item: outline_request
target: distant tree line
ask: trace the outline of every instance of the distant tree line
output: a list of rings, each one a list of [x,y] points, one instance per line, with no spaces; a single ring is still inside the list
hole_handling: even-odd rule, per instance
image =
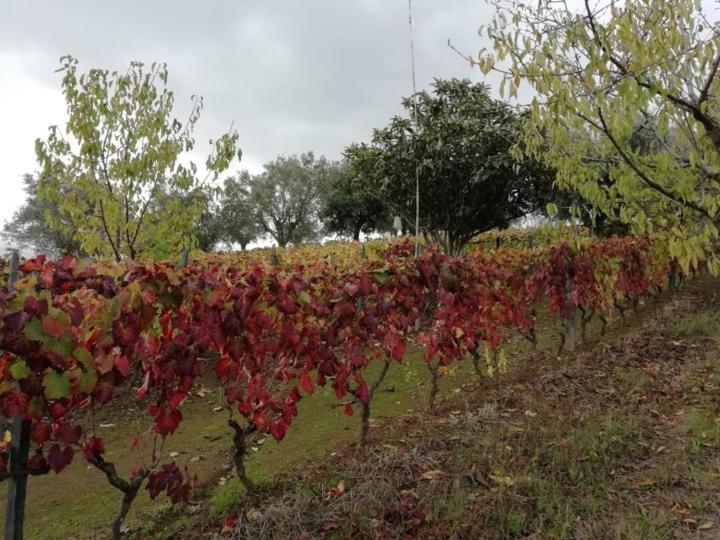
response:
[[[488,229],[505,227],[516,218],[544,210],[547,203],[559,198],[552,185],[556,173],[531,158],[516,159],[512,151],[523,129],[525,114],[490,96],[488,86],[465,80],[436,80],[431,89],[401,100],[405,115],[393,117],[385,127],[375,130],[369,142],[350,144],[338,162],[310,153],[277,157],[266,164],[258,175],[244,171],[222,178],[237,154],[237,133],[234,129],[214,141],[205,165],[207,177],[200,179],[195,165],[182,159],[195,146],[192,132],[203,105],[197,97],[189,117],[184,123],[172,118],[173,96],[167,88],[167,71],[163,64],[147,68],[135,62],[125,75],[94,69],[80,76],[75,59],[62,59],[63,87],[70,117],[64,130],[52,125],[47,139],[35,143],[40,171],[25,177],[26,203],[4,227],[5,238],[30,250],[81,255],[121,257],[169,257],[183,249],[243,249],[258,239],[269,239],[281,246],[319,240],[331,234],[358,240],[362,235],[391,232],[395,216],[401,217],[404,232],[413,232],[416,181],[420,188],[420,222],[422,234],[448,252],[458,254],[472,237]]]

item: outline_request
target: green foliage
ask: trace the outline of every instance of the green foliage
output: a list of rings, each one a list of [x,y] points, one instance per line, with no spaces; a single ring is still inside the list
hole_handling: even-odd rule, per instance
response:
[[[329,177],[321,192],[322,204],[320,212],[320,217],[323,222],[327,232],[351,237],[355,240],[359,240],[361,232],[368,234],[377,231],[386,231],[391,230],[392,221],[389,209],[383,200],[365,188],[361,178],[361,171],[356,171],[348,162],[341,162],[331,165]]]
[[[319,231],[317,220],[320,200],[319,194],[329,172],[329,164],[323,156],[317,160],[311,151],[299,156],[281,156],[266,164],[264,172],[258,175],[252,176],[245,174],[240,179],[243,186],[249,194],[248,203],[255,218],[264,232],[268,234],[282,247],[290,243],[296,244],[315,239]]]
[[[262,229],[253,211],[251,196],[248,186],[250,180],[248,174],[245,172],[240,174],[239,178],[230,178],[225,181],[219,203],[219,219],[221,220],[220,239],[229,244],[240,244],[242,250],[246,249],[247,245],[261,235]]]
[[[394,117],[387,127],[375,131],[371,144],[353,145],[346,150],[347,157],[367,191],[384,201],[407,223],[414,223],[416,174],[420,185],[420,218],[422,230],[440,244],[448,253],[458,253],[472,237],[486,230],[506,227],[512,220],[544,207],[545,200],[552,184],[552,175],[529,158],[519,163],[509,152],[519,136],[522,124],[520,116],[506,103],[490,98],[488,86],[464,80],[448,80],[436,80],[431,93],[423,91],[417,94],[417,110],[412,98],[405,98],[402,103],[409,117]],[[417,131],[412,120],[417,111]]]
[[[45,396],[49,399],[56,399],[65,397],[71,394],[70,384],[67,372],[60,374],[54,371],[49,371],[45,376],[42,383],[45,390]]]
[[[713,252],[718,235],[717,223],[720,204],[720,116],[717,73],[720,66],[719,24],[708,19],[698,0],[630,0],[616,5],[586,0],[582,9],[575,13],[567,4],[542,0],[538,3],[522,4],[509,0],[489,0],[498,10],[491,24],[485,28],[493,49],[481,52],[477,63],[484,74],[494,69],[503,73],[503,87],[515,96],[522,80],[530,84],[537,95],[531,106],[531,120],[526,128],[525,155],[536,156],[558,171],[557,184],[577,190],[596,210],[630,225],[635,232],[651,232],[662,228],[673,232],[669,250],[685,267],[696,266],[706,253]],[[720,262],[713,255],[708,265],[716,273],[720,268]]]
[[[71,223],[59,210],[55,203],[44,200],[38,196],[38,181],[33,175],[25,174],[23,180],[26,199],[22,207],[14,214],[12,219],[4,224],[2,235],[10,243],[22,249],[36,253],[43,253],[53,255],[65,254],[81,256],[85,255],[79,243],[70,232],[71,228]],[[47,221],[63,224],[55,229],[49,225]],[[52,216],[48,221],[46,215]]]
[[[720,322],[716,313],[712,311],[698,311],[698,312],[683,318],[673,328],[675,335],[682,338],[713,337],[720,338]]]
[[[51,125],[47,139],[36,141],[36,154],[42,169],[38,184],[38,196],[52,209],[45,212],[45,219],[52,229],[77,241],[86,253],[112,256],[117,260],[124,256],[134,258],[139,255],[162,256],[186,246],[194,223],[202,211],[203,197],[187,197],[201,186],[195,164],[186,159],[195,146],[193,132],[202,108],[202,98],[194,96],[188,119],[183,123],[172,117],[174,95],[167,87],[168,70],[164,64],[152,64],[148,70],[143,63],[133,62],[124,74],[95,68],[84,74],[78,73],[76,60],[70,56],[61,58],[62,87],[68,109],[68,120],[64,129]],[[216,140],[205,164],[209,178],[214,180],[226,169],[237,154],[237,132],[231,131]]]

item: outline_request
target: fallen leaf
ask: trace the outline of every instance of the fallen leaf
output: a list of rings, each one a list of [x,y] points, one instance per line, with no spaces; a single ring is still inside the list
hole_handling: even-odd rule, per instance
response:
[[[426,480],[435,480],[440,478],[446,474],[443,471],[439,470],[435,469],[437,470],[430,470],[425,472],[421,474],[421,479]]]
[[[329,489],[327,493],[328,497],[338,497],[342,495],[345,491],[345,485],[344,481],[340,481],[337,485],[337,486]]]
[[[175,458],[179,456],[179,453],[175,451],[171,452],[169,454],[170,459],[171,458]]]
[[[249,521],[256,521],[262,518],[263,514],[259,511],[257,509],[251,508],[246,512],[246,516]]]
[[[330,531],[334,530],[338,528],[338,524],[334,521],[330,520],[327,520],[323,522],[322,526],[322,530],[325,531]]]
[[[223,526],[221,532],[222,534],[231,533],[235,531],[237,524],[237,518],[233,517],[226,517],[223,522]]]
[[[507,487],[511,487],[514,485],[514,481],[511,476],[503,475],[492,475],[492,474],[488,476],[492,481],[499,485]]]
[[[649,478],[643,478],[635,480],[631,482],[631,486],[636,489],[647,487],[654,485],[656,483],[655,479],[651,478],[647,477]]]
[[[714,523],[710,521],[706,521],[698,525],[697,529],[700,530],[706,530],[710,529],[714,527]]]

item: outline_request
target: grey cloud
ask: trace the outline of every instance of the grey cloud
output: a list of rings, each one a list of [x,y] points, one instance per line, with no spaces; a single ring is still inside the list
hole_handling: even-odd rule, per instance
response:
[[[191,2],[187,0],[121,2],[35,0],[31,2],[8,2],[0,19],[0,58],[4,55],[19,59],[27,76],[59,92],[59,76],[53,72],[61,55],[69,53],[79,58],[81,68],[102,67],[121,70],[132,60],[168,62],[170,72],[169,85],[175,92],[179,114],[187,108],[191,93],[204,95],[205,105],[198,132],[199,146],[226,130],[232,121],[240,132],[246,165],[255,166],[278,155],[312,150],[335,159],[349,143],[370,138],[373,127],[383,126],[391,116],[400,112],[400,99],[411,91],[406,0],[288,0]],[[482,44],[476,29],[490,17],[487,5],[480,0],[414,0],[417,73],[418,88],[427,87],[434,77],[469,77],[480,80],[481,75],[446,47],[448,37],[462,50],[475,54]],[[5,177],[18,177],[23,171],[0,171]],[[34,170],[34,163],[27,163],[27,170]]]

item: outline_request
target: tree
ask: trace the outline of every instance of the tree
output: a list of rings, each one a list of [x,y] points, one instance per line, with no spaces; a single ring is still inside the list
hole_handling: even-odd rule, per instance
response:
[[[685,266],[696,265],[705,254],[711,254],[710,270],[720,271],[720,264],[712,247],[718,235],[720,196],[720,119],[718,70],[720,66],[720,24],[707,18],[698,0],[631,0],[618,4],[585,0],[582,9],[575,12],[564,3],[542,0],[538,3],[522,4],[507,0],[489,0],[498,9],[493,21],[486,29],[492,45],[492,52],[481,51],[478,60],[468,59],[486,73],[494,69],[503,74],[503,82],[513,96],[522,81],[527,81],[536,93],[526,134],[526,155],[536,156],[558,170],[557,184],[573,188],[606,215],[617,216],[638,232],[651,232],[662,228],[673,232],[669,250]]]
[[[196,195],[204,198],[204,202],[200,205],[204,208],[195,221],[193,229],[193,234],[197,243],[196,248],[203,251],[212,251],[222,239],[223,227],[223,223],[221,213],[221,207],[215,190],[202,190]]]
[[[350,236],[355,240],[359,240],[361,232],[367,234],[380,230],[391,230],[391,221],[389,209],[382,199],[367,190],[363,184],[360,170],[356,170],[347,162],[338,162],[331,166],[328,179],[321,193],[322,205],[321,203],[320,217],[327,232]]]
[[[316,159],[311,151],[300,156],[280,157],[266,164],[264,172],[255,176],[245,175],[244,180],[249,191],[249,201],[254,215],[264,232],[273,237],[279,246],[283,247],[290,243],[295,244],[314,239],[318,233],[317,215],[319,208],[319,193],[328,173],[328,163],[324,157]]]
[[[42,169],[38,184],[38,196],[58,211],[45,213],[46,220],[53,229],[72,236],[90,254],[110,255],[116,259],[176,251],[191,239],[193,224],[202,210],[202,198],[183,197],[195,190],[203,183],[197,178],[197,166],[187,159],[187,153],[194,149],[193,131],[202,110],[202,98],[193,96],[191,111],[185,123],[171,117],[175,98],[167,88],[168,71],[165,64],[152,64],[148,71],[143,63],[133,62],[125,74],[92,68],[87,74],[78,74],[76,60],[70,56],[61,58],[62,87],[68,109],[68,120],[64,130],[51,125],[47,139],[36,141],[36,154]],[[233,129],[216,140],[205,164],[208,173],[205,180],[214,179],[229,166],[236,154],[237,133]],[[188,200],[198,204],[187,205]]]
[[[247,187],[250,181],[250,174],[243,171],[238,179],[230,178],[226,180],[220,197],[219,217],[222,223],[221,228],[221,240],[229,244],[239,244],[242,250],[246,249],[248,244],[258,238],[263,231],[254,214],[250,191]]]
[[[393,211],[409,223],[414,222],[416,173],[420,183],[420,220],[423,231],[450,253],[457,254],[472,237],[489,229],[506,227],[510,221],[538,209],[546,202],[539,194],[548,192],[552,182],[552,175],[531,158],[518,162],[509,154],[519,135],[522,123],[520,116],[507,103],[489,98],[489,87],[466,80],[435,80],[432,93],[423,91],[417,94],[417,131],[413,121],[415,106],[412,98],[405,98],[402,103],[410,118],[394,117],[387,127],[375,131],[371,144],[352,145],[345,152],[352,166],[362,172],[361,177],[367,181],[367,189],[389,204]]]
[[[58,211],[56,206],[45,201],[38,196],[38,183],[37,178],[29,174],[24,174],[23,180],[26,199],[21,208],[15,212],[12,219],[4,224],[3,231],[3,237],[20,248],[37,253],[41,253],[54,255],[65,254],[80,256],[84,254],[79,244],[71,234],[65,233],[66,227],[55,229],[49,226],[45,214],[51,214],[54,221],[63,221],[63,217]],[[69,222],[64,224],[69,227]]]

